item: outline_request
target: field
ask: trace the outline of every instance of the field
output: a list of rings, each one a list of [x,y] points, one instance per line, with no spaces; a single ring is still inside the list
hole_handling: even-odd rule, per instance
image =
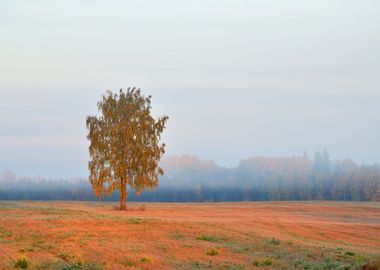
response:
[[[4,202],[0,203],[0,269],[10,269],[27,267],[27,269],[232,269],[357,269],[368,263],[377,264],[380,252],[380,203],[293,202],[233,203],[211,204],[128,204],[129,211],[115,211],[116,204],[108,204],[65,202]]]

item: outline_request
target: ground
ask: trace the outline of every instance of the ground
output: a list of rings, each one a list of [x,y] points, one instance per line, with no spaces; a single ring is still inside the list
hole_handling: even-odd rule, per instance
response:
[[[376,261],[380,252],[380,203],[293,202],[224,203],[216,204],[163,204],[153,203],[128,205],[129,211],[118,211],[115,204],[103,204],[80,202],[4,202],[0,203],[0,269],[10,269],[26,267],[30,269],[235,269],[356,269],[369,262]]]

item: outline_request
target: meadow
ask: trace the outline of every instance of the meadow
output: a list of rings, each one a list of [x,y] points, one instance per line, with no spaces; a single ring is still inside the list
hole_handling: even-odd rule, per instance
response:
[[[380,244],[380,203],[328,202],[277,202],[184,204],[138,203],[128,203],[128,211],[119,211],[116,204],[102,204],[86,202],[24,202],[2,201],[0,205],[0,269],[58,269],[62,270],[79,269],[306,269],[375,269],[379,266]]]

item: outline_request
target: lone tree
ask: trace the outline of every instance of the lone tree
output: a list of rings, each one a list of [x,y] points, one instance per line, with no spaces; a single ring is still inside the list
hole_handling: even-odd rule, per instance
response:
[[[127,188],[128,185],[138,194],[145,190],[152,190],[158,186],[158,177],[165,172],[157,165],[165,151],[165,144],[160,144],[161,134],[169,117],[165,116],[155,119],[151,116],[151,96],[146,97],[141,93],[140,89],[134,88],[128,88],[127,91],[120,90],[118,94],[108,90],[102,97],[98,104],[99,116],[88,116],[86,122],[88,132],[90,160],[88,165],[90,173],[89,179],[94,191],[101,201],[104,195],[110,195],[116,190],[120,190],[120,209],[125,210],[128,193]]]

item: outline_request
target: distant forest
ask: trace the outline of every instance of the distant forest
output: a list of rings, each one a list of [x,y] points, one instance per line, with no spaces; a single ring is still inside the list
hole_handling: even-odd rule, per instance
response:
[[[380,201],[380,166],[376,164],[372,165],[359,165],[348,159],[341,161],[331,161],[327,151],[315,153],[313,160],[306,155],[290,157],[254,157],[244,160],[235,168],[227,168],[219,166],[214,161],[202,161],[195,157],[186,155],[182,156],[168,156],[160,163],[166,174],[160,178],[159,188],[151,192],[145,192],[138,196],[131,192],[127,201],[164,202],[218,202],[286,200],[326,200],[349,201]],[[97,200],[92,191],[89,181],[85,179],[67,179],[17,178],[11,171],[5,171],[0,178],[0,200]],[[106,201],[119,201],[119,194],[115,193],[111,196],[103,199]]]

